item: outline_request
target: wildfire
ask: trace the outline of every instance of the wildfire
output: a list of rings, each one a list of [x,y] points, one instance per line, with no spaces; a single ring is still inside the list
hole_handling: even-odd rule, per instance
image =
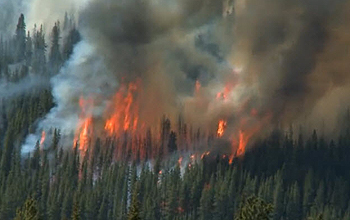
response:
[[[198,93],[201,87],[201,85],[199,81],[197,80],[196,79],[195,87],[195,91]]]
[[[244,133],[244,132],[240,130],[239,133],[239,143],[236,155],[239,156],[245,153],[246,147],[247,144],[251,135],[248,135]]]
[[[204,152],[201,156],[202,161],[204,157],[210,155],[210,151],[206,151],[208,152]]]
[[[246,147],[250,140],[255,134],[261,130],[264,125],[265,124],[270,120],[271,116],[271,114],[267,113],[265,117],[264,117],[258,121],[251,123],[253,124],[248,127],[248,129],[240,129],[239,132],[238,137],[238,141],[234,138],[232,142],[232,145],[233,149],[237,149],[236,150],[235,154],[232,154],[230,158],[230,163],[232,163],[234,156],[239,156],[243,155],[246,151]],[[241,127],[246,127],[248,122],[247,123],[248,118],[242,118],[241,123]],[[252,108],[251,115],[256,116],[257,114],[257,110]]]
[[[82,98],[79,101],[81,112],[79,116],[79,122],[75,133],[74,144],[78,143],[79,150],[84,154],[88,148],[93,137],[93,126],[100,125],[105,128],[101,135],[116,136],[121,139],[120,144],[117,145],[115,158],[122,160],[127,152],[131,152],[131,159],[135,160],[142,159],[147,159],[158,156],[158,149],[150,149],[153,141],[157,142],[157,137],[152,139],[152,136],[146,138],[142,135],[145,130],[144,118],[139,118],[141,94],[142,90],[141,80],[134,80],[136,81],[121,84],[117,91],[112,98],[110,104],[106,107],[101,125],[98,117],[94,118],[92,114],[93,101]],[[247,101],[243,101],[234,112],[237,119],[240,119],[237,124],[232,123],[230,130],[237,131],[231,136],[232,144],[232,148],[231,155],[224,155],[223,158],[229,158],[229,162],[232,163],[234,157],[243,155],[249,142],[252,138],[262,127],[264,123],[264,119],[259,118],[264,113],[252,107],[248,97]],[[217,125],[216,135],[219,139],[228,136],[227,131],[227,119],[231,116],[227,115],[221,115]],[[236,84],[235,82],[228,82],[225,86],[217,95],[217,99],[225,101],[233,90]],[[206,151],[202,154],[191,154],[188,166],[191,167],[194,162],[209,155],[210,151]],[[201,83],[197,80],[195,84],[195,92],[201,92]],[[177,162],[181,167],[184,158],[180,157]],[[39,145],[43,144],[45,137],[44,131]],[[187,135],[188,131],[181,128],[180,132]],[[187,145],[198,144],[189,140]],[[179,140],[183,141],[184,138],[179,134]],[[211,133],[208,128],[207,134]],[[125,133],[126,135],[120,136]]]
[[[178,163],[180,167],[182,164],[183,157],[181,157],[178,159]]]
[[[221,99],[225,101],[226,99],[227,101],[228,96],[235,87],[237,84],[237,82],[233,81],[229,81],[225,86],[223,90],[222,91],[217,93],[216,95],[216,99]]]
[[[92,119],[93,118],[89,117],[83,123],[81,127],[81,130],[79,136],[79,150],[83,152],[85,152],[87,150],[89,143],[89,138],[91,135],[92,131],[91,129]]]
[[[218,92],[216,96],[217,99],[223,98],[221,99],[226,100],[227,96],[227,92],[223,91],[225,92]]]
[[[218,124],[217,133],[217,135],[219,138],[222,137],[225,131],[227,124],[228,123],[224,120],[220,120]]]
[[[46,132],[44,131],[42,131],[42,133],[40,141],[40,147],[42,147],[45,141],[46,136]]]
[[[137,83],[132,82],[127,85],[123,84],[121,86],[115,95],[113,101],[112,105],[110,107],[112,114],[106,122],[104,127],[108,134],[111,135],[116,134],[123,130],[127,131],[131,129],[136,130],[138,126],[138,104],[136,98],[137,92],[140,86],[140,81],[135,82]]]
[[[92,116],[90,112],[92,108],[93,104],[91,99],[85,100],[82,96],[79,101],[80,109],[81,109],[81,113],[79,117],[79,124],[77,129],[75,133],[74,144],[75,147],[78,142],[79,146],[79,149],[82,155],[85,153],[88,148],[89,144],[90,137],[91,137],[93,132],[92,125]]]
[[[246,147],[248,143],[250,138],[252,137],[255,132],[250,133],[246,132],[244,132],[241,130],[239,131],[238,146],[237,145],[237,141],[235,140],[232,141],[232,147],[237,149],[235,154],[232,154],[230,157],[229,163],[231,164],[232,163],[235,156],[238,157],[244,154],[246,150]]]

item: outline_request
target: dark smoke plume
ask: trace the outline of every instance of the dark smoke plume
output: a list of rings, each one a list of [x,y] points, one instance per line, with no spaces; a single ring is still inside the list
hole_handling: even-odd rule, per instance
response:
[[[140,118],[148,127],[158,123],[160,115],[165,114],[174,119],[180,114],[184,114],[185,120],[196,126],[211,129],[216,126],[219,119],[224,118],[228,120],[228,131],[235,132],[242,127],[240,118],[247,118],[246,129],[263,123],[265,127],[279,125],[286,125],[317,115],[325,118],[329,113],[336,114],[339,105],[328,106],[328,109],[314,109],[327,99],[334,89],[349,94],[349,66],[348,62],[350,42],[349,1],[345,0],[235,0],[134,0],[124,1],[97,0],[88,2],[79,12],[79,28],[83,40],[75,47],[73,56],[65,65],[58,76],[52,79],[53,93],[57,105],[41,123],[39,130],[52,127],[58,127],[70,134],[78,123],[79,107],[79,97],[92,98],[94,102],[93,108],[89,110],[96,120],[105,120],[105,111],[121,83],[133,82],[140,79],[142,83],[142,92],[138,96],[140,108]],[[224,101],[215,97],[226,87],[227,95]],[[201,86],[196,92],[196,82]],[[35,146],[28,142],[25,146]],[[340,97],[335,95],[332,100]]]

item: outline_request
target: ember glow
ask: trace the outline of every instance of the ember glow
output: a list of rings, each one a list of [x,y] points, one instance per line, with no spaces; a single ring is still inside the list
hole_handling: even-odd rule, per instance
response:
[[[217,135],[219,138],[223,136],[227,125],[227,122],[224,120],[220,120],[218,124]]]
[[[181,167],[183,159],[183,157],[180,157],[178,160],[178,165]]]
[[[196,93],[198,93],[201,87],[201,85],[199,81],[200,80],[196,80],[195,85],[195,89]]]
[[[223,91],[222,92],[218,92],[216,96],[217,99],[220,99],[227,100],[227,98],[231,90],[230,87],[225,87]]]
[[[202,159],[206,156],[209,156],[210,155],[210,151],[206,151],[208,152],[204,152],[201,156],[201,160]]]
[[[42,148],[46,138],[46,133],[43,129],[40,141],[40,147]]]

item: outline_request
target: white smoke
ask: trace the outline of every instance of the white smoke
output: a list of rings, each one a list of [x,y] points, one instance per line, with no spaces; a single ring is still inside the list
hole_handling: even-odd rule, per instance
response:
[[[78,124],[79,122],[79,113],[80,109],[78,104],[80,96],[87,99],[92,98],[95,100],[100,99],[100,106],[96,102],[93,109],[89,109],[93,115],[100,115],[104,108],[105,102],[99,98],[104,96],[99,94],[106,94],[106,84],[113,85],[114,89],[117,85],[113,82],[111,83],[109,78],[103,77],[106,76],[100,73],[108,71],[104,64],[103,58],[96,55],[96,51],[92,45],[83,40],[76,45],[71,59],[65,64],[58,75],[54,76],[51,80],[51,84],[53,88],[52,94],[53,92],[54,102],[58,104],[52,109],[38,125],[37,133],[34,135],[29,135],[23,147],[23,153],[33,150],[38,139],[40,139],[42,129],[43,130],[47,131],[51,129],[59,128],[61,132],[62,136],[70,136]],[[72,141],[68,144],[72,145]]]
[[[78,19],[79,13],[87,4],[91,0],[62,0],[58,1],[54,0],[30,0],[30,6],[28,10],[27,17],[27,26],[31,28],[35,25],[43,25],[47,33],[49,33],[50,29],[57,20],[63,21],[66,11],[70,15],[75,17],[75,19]]]
[[[29,75],[23,78],[18,82],[9,82],[5,80],[0,80],[0,100],[2,99],[6,99],[22,95],[26,93],[35,88],[35,89],[48,88],[48,86],[46,83],[47,81],[42,77],[36,76],[38,75],[29,74]]]

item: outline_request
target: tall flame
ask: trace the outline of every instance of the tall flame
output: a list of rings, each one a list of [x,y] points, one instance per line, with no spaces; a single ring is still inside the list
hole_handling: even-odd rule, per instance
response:
[[[91,137],[92,131],[91,127],[92,123],[92,117],[87,117],[83,122],[80,129],[81,130],[79,136],[79,150],[85,153],[88,148],[89,144],[89,138]]]
[[[244,133],[241,129],[239,132],[239,143],[238,148],[236,154],[236,156],[240,156],[245,153],[247,144],[250,138],[253,134],[248,134]]]
[[[91,136],[93,135],[93,131],[92,120],[93,122],[91,111],[93,104],[91,103],[93,103],[91,99],[85,100],[82,96],[79,100],[79,102],[81,113],[79,117],[79,121],[78,128],[76,129],[74,141],[74,148],[78,142],[79,146],[79,150],[83,156],[89,146]]]
[[[138,103],[136,99],[136,96],[140,86],[140,81],[135,81],[137,82],[132,82],[127,85],[123,84],[121,86],[115,95],[113,99],[112,105],[110,107],[112,114],[107,120],[104,127],[108,134],[111,135],[116,134],[123,130],[124,131],[131,130],[136,130],[138,126]]]
[[[43,129],[40,141],[40,147],[42,148],[46,138],[46,133]]]

